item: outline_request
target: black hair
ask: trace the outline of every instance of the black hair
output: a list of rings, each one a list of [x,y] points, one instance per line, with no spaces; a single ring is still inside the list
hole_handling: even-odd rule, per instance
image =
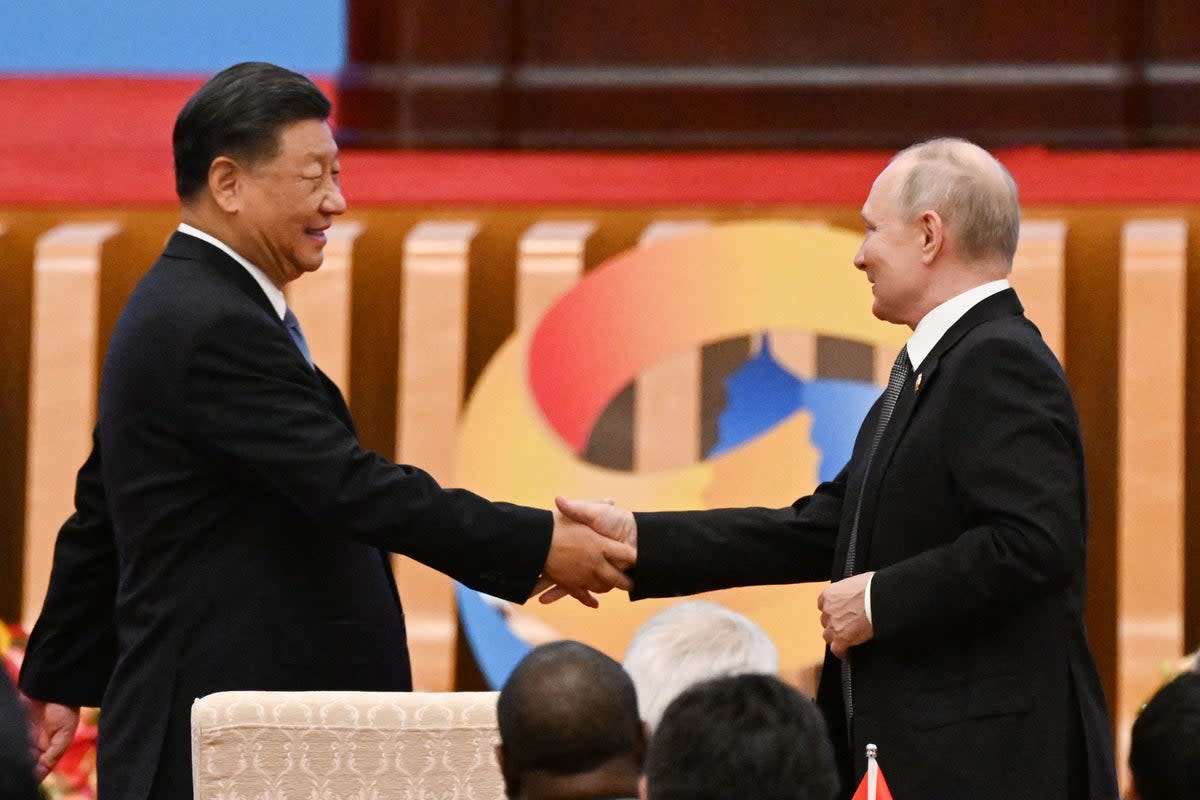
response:
[[[589,771],[620,755],[631,755],[640,764],[645,742],[633,682],[618,662],[595,649],[576,641],[559,641],[535,647],[517,666],[500,692],[497,707],[498,724],[507,770],[514,772],[539,770],[560,776]]]
[[[216,157],[223,155],[244,160],[250,164],[273,157],[278,152],[280,128],[307,119],[326,120],[331,112],[331,102],[307,77],[275,65],[262,62],[245,62],[227,68],[211,78],[189,99],[177,117],[173,133],[173,147],[177,196],[184,202],[191,200],[207,182],[209,168]]]
[[[1200,672],[1187,672],[1177,677],[1158,690],[1138,715],[1132,727],[1129,763],[1138,795],[1143,800],[1178,800],[1200,796]]]
[[[650,800],[785,800],[833,800],[838,790],[838,780],[825,721],[813,701],[772,675],[744,674],[705,681],[685,690],[667,707],[652,737],[644,766]]]

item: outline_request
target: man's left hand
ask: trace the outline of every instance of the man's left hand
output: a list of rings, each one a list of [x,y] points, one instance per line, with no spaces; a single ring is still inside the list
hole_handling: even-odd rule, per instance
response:
[[[24,698],[24,702],[29,722],[35,765],[35,777],[39,783],[52,771],[73,740],[80,718],[80,711],[78,707],[72,707]]]
[[[872,572],[855,575],[831,584],[819,595],[817,604],[821,614],[821,623],[824,629],[823,637],[834,655],[841,659],[845,659],[851,647],[865,642],[873,638],[873,627],[866,614],[865,594]]]

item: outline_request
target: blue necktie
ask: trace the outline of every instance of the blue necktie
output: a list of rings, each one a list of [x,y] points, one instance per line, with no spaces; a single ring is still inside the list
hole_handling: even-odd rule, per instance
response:
[[[283,320],[285,326],[294,343],[311,369],[315,369],[311,354],[298,320],[291,309],[287,307]]]

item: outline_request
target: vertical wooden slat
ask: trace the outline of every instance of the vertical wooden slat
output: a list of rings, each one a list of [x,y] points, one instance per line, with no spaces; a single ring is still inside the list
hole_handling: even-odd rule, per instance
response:
[[[668,358],[643,370],[637,379],[634,395],[633,467],[639,471],[667,470],[683,467],[698,461],[701,448],[701,349],[695,348]],[[662,221],[651,223],[642,233],[639,243],[645,245],[668,238],[684,235],[703,229],[708,223],[689,219],[685,221]]]
[[[24,615],[21,603],[24,578],[24,539],[27,417],[28,411],[28,327],[30,315],[30,289],[32,278],[32,248],[27,259],[17,246],[15,235],[9,235],[5,224],[0,221],[0,428],[4,437],[4,445],[0,450],[0,490],[7,499],[0,507],[0,620],[18,620]]]
[[[592,221],[546,221],[535,223],[521,236],[518,247],[516,315],[516,329],[531,330],[551,306],[578,281],[583,272],[586,243],[597,227]]]
[[[1118,373],[1118,698],[1114,712],[1118,725],[1118,763],[1125,763],[1129,728],[1138,709],[1162,683],[1164,665],[1173,663],[1183,654],[1183,528],[1185,291],[1187,226],[1182,220],[1128,221],[1123,228],[1121,244]]]
[[[475,222],[429,222],[416,225],[405,240],[400,343],[400,398],[397,423],[399,459],[421,466],[441,481],[454,480],[453,453],[463,389],[466,333],[466,297],[471,243],[479,228]]]
[[[35,249],[31,343],[23,608],[23,620],[30,625],[40,611],[48,582],[57,530],[73,510],[74,477],[90,451],[97,396],[98,366],[97,362],[101,255],[103,244],[121,228],[117,223],[64,223],[39,237]]]
[[[1023,221],[1010,280],[1026,310],[1026,316],[1038,326],[1046,342],[1061,363],[1065,363],[1065,253],[1067,226],[1062,220]]]
[[[809,380],[818,377],[817,335],[813,331],[791,330],[780,330],[768,331],[769,342],[772,355],[780,365],[802,379]],[[763,343],[763,337],[755,336],[751,338],[751,353],[757,353]],[[806,224],[822,227],[828,227],[827,223],[821,220],[805,220]]]
[[[769,335],[769,343],[772,355],[788,371],[805,380],[811,380],[817,377],[817,336],[810,331],[788,330],[772,330]]]
[[[363,230],[363,224],[356,222],[339,222],[329,229],[324,261],[320,269],[288,284],[286,291],[289,305],[300,320],[314,361],[338,386],[344,395],[349,396],[350,311],[352,268],[354,243]]]
[[[873,381],[881,387],[886,387],[889,379],[891,370],[897,356],[897,350],[889,345],[877,345],[872,349],[873,355]]]
[[[471,243],[479,230],[477,222],[457,222],[425,222],[416,224],[405,239],[400,324],[400,365],[396,461],[423,467],[445,486],[454,484],[454,456],[465,372],[466,314]],[[420,602],[407,607],[406,618],[415,689],[437,691],[450,690],[453,676],[454,619],[453,590],[450,578],[410,559],[399,557],[392,560],[401,595],[420,597]]]

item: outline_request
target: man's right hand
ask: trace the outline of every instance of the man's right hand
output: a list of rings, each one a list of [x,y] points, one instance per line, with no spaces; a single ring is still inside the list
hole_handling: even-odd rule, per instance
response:
[[[30,726],[30,733],[35,761],[35,775],[39,784],[52,771],[73,740],[79,723],[80,713],[79,707],[72,707],[25,698],[25,703]]]
[[[632,584],[623,571],[636,562],[636,550],[628,544],[599,534],[584,523],[576,520],[561,511],[555,511],[552,539],[541,579],[534,591],[535,595],[548,588],[557,594],[556,599],[569,594],[585,605],[595,608],[599,604],[592,592],[604,593],[614,588],[630,589]]]
[[[555,498],[557,507],[555,533],[557,537],[560,521],[577,523],[603,535],[613,545],[623,548],[608,556],[609,567],[627,569],[636,562],[636,545],[637,537],[636,522],[631,511],[615,506],[611,501],[570,500],[560,496]],[[555,579],[550,571],[548,558],[547,574],[534,590],[542,603],[552,603],[569,594],[588,606],[595,607],[599,604],[587,591],[580,592]],[[606,591],[614,586],[628,591],[633,586],[627,576],[619,572],[619,579],[606,588],[596,591]]]

